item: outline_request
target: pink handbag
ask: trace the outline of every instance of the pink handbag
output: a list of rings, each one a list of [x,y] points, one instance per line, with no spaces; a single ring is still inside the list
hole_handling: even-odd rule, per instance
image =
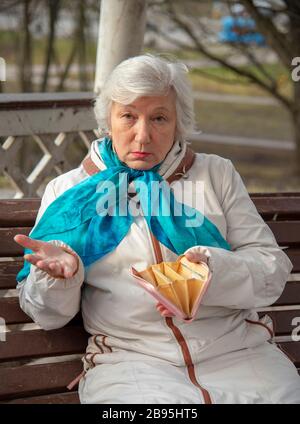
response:
[[[131,273],[142,287],[177,317],[187,322],[192,322],[197,312],[200,303],[206,291],[211,279],[212,274],[207,264],[203,262],[197,263],[190,262],[184,255],[179,257],[176,262],[163,262],[153,265],[142,271],[138,271],[133,267],[131,267]]]

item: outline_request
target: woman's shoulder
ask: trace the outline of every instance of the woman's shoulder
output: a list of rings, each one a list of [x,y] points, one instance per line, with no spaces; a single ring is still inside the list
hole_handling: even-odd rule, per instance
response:
[[[194,164],[193,166],[198,167],[202,169],[206,169],[210,171],[211,172],[216,171],[220,172],[220,169],[224,170],[229,167],[233,167],[231,160],[216,154],[200,153],[196,153]]]
[[[195,181],[201,181],[214,192],[217,196],[221,203],[227,187],[231,184],[233,174],[235,173],[235,169],[231,161],[231,160],[215,154],[200,153],[196,153],[196,157],[193,165],[191,171],[190,178]]]

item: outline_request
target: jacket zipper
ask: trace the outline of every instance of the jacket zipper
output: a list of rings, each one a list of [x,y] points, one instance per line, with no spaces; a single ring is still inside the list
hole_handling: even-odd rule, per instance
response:
[[[212,404],[211,396],[208,391],[201,386],[197,380],[195,373],[195,370],[191,355],[186,341],[180,330],[174,323],[172,317],[166,317],[165,319],[168,327],[172,330],[173,334],[177,341],[180,346],[182,353],[188,372],[189,377],[192,383],[200,390],[204,400],[204,404]],[[155,255],[156,263],[159,263],[163,261],[162,253],[159,242],[149,229],[150,234],[152,247]]]

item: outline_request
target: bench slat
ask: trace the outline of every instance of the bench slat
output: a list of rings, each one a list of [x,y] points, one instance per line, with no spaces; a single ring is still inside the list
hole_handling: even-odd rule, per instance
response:
[[[19,305],[19,299],[16,297],[9,297],[5,298],[0,298],[0,304],[1,318],[4,318],[6,325],[12,324],[27,323],[32,322],[32,319],[22,311]]]
[[[0,257],[6,257],[23,256],[24,251],[23,247],[16,243],[12,238],[17,234],[23,234],[27,235],[31,232],[31,227],[19,227],[17,228],[0,228],[0,241],[1,239],[0,248]]]
[[[300,317],[300,310],[287,310],[285,311],[275,311],[259,312],[259,316],[262,316],[266,314],[271,317],[273,321],[274,331],[276,336],[278,336],[291,335],[293,330],[296,326],[292,326],[292,321],[294,317]]]
[[[280,306],[300,304],[300,281],[297,281],[293,282],[289,282],[287,283],[283,292],[279,299],[274,303],[274,306]],[[300,312],[299,310],[299,314],[300,316]]]
[[[300,272],[300,249],[294,248],[287,248],[289,249],[285,249],[284,251],[287,255],[291,261],[293,265],[293,272],[296,273]]]
[[[288,201],[286,196],[280,195],[274,198],[274,194],[267,196],[259,197],[255,194],[250,196],[258,211],[262,215],[277,214],[281,215],[282,214],[286,216],[293,215],[300,216],[300,196],[288,196]]]
[[[16,276],[23,266],[23,259],[17,259],[14,261],[0,261],[0,290],[5,289],[14,289],[16,286]]]
[[[0,357],[0,361],[5,361],[29,358],[37,358],[45,356],[54,356],[80,353],[85,352],[89,336],[81,326],[68,326],[63,328],[49,331],[39,330],[17,331],[6,334],[6,343],[1,343]]]
[[[41,201],[41,199],[37,198],[29,199],[16,200],[18,199],[2,200],[1,198],[0,207],[0,227],[14,227],[25,226],[31,227],[34,225],[36,217]]]
[[[299,245],[300,243],[299,237],[300,231],[300,220],[298,221],[278,221],[280,222],[272,221],[265,221],[269,226],[274,234],[279,245],[288,245],[286,246],[295,245]]]
[[[55,363],[32,365],[25,365],[17,367],[0,367],[0,381],[5,381],[5,385],[1,384],[0,387],[0,400],[8,399],[18,397],[33,396],[54,393],[59,393],[67,390],[67,386],[83,369],[83,365],[81,360],[72,360],[74,361]]]
[[[68,392],[66,393],[60,393],[33,397],[29,397],[10,400],[4,403],[11,404],[80,404],[78,392]]]

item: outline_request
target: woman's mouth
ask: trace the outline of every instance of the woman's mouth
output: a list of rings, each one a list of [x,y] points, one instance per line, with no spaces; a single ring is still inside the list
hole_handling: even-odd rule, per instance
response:
[[[137,158],[141,159],[145,158],[151,154],[152,153],[140,152],[132,152],[132,155]]]

